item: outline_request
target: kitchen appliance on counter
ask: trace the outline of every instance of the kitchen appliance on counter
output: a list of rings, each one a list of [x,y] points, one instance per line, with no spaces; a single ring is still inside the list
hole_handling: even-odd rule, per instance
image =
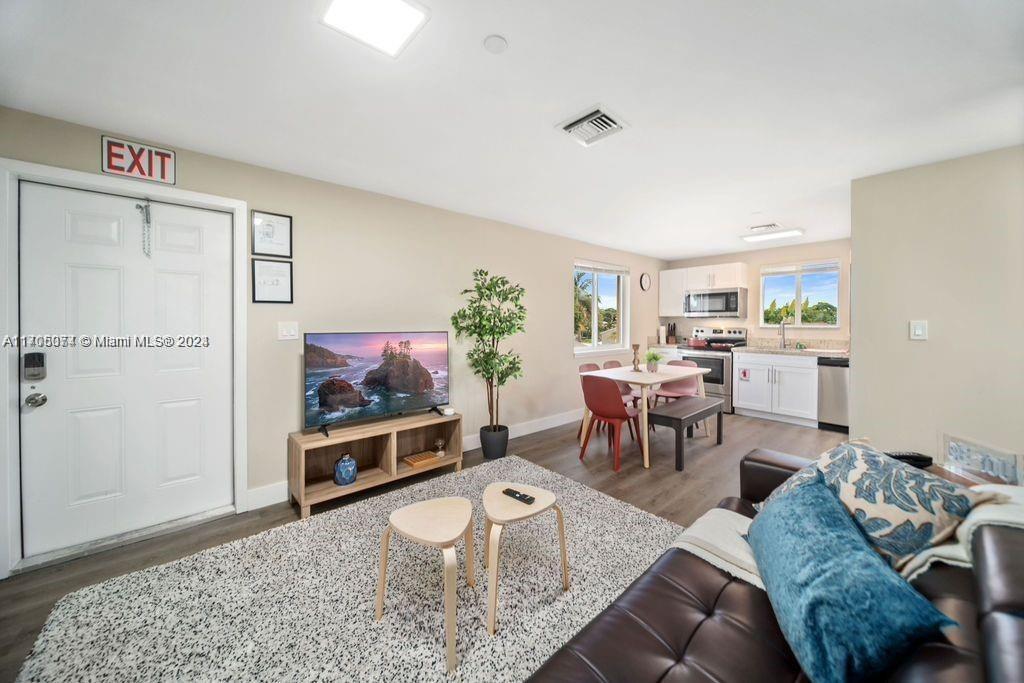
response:
[[[820,356],[818,360],[818,401],[817,416],[819,429],[849,433],[849,358]]]
[[[679,358],[696,362],[699,367],[710,369],[712,371],[704,376],[705,393],[709,396],[723,399],[723,412],[733,413],[732,394],[732,348],[746,346],[746,330],[737,328],[698,328],[693,329],[692,338],[687,341],[687,346],[679,346],[677,353]],[[701,348],[690,348],[690,342],[701,344]]]
[[[684,317],[697,318],[703,317],[716,318],[747,318],[747,289],[742,287],[735,288],[700,290],[689,290],[684,295]]]

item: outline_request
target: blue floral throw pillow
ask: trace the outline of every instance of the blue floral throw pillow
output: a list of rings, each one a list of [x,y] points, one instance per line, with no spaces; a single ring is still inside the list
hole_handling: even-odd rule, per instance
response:
[[[861,528],[874,548],[897,570],[916,554],[949,538],[975,505],[998,498],[1000,494],[976,492],[896,460],[863,443],[845,443],[823,454],[816,463],[826,483],[838,497]]]

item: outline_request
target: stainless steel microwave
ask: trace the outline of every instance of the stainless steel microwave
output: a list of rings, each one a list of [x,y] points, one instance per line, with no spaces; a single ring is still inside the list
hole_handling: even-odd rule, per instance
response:
[[[726,289],[696,290],[686,292],[684,296],[684,317],[705,318],[747,318],[747,288],[730,288]]]

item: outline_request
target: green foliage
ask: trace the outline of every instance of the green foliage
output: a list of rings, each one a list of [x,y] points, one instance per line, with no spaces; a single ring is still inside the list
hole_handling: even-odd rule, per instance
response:
[[[646,362],[659,362],[663,359],[662,355],[655,350],[651,349],[646,352],[645,357]]]
[[[467,300],[466,306],[454,313],[450,319],[458,340],[465,338],[473,340],[473,346],[467,354],[467,360],[474,373],[484,379],[487,389],[489,421],[492,430],[497,428],[499,416],[499,389],[511,379],[523,376],[521,356],[511,350],[503,351],[499,348],[500,341],[525,330],[526,309],[522,302],[525,292],[524,288],[511,282],[504,276],[490,276],[486,270],[478,269],[473,272],[474,287],[461,291]]]
[[[586,280],[588,273],[581,271],[574,271],[573,277],[574,283],[574,329],[575,337],[578,342],[590,341],[592,329],[591,313],[592,307],[592,291],[593,282]]]
[[[800,310],[801,324],[822,324],[833,325],[837,324],[838,316],[837,307],[832,304],[822,301],[810,306],[809,299],[805,297]],[[764,323],[769,324],[779,324],[785,319],[788,323],[796,321],[796,299],[779,308],[776,300],[772,300],[769,306],[764,309]]]

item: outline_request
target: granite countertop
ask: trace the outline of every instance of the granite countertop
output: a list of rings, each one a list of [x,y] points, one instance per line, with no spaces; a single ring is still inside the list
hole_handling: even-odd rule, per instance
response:
[[[814,348],[800,349],[789,347],[785,349],[766,347],[756,347],[746,346],[733,349],[733,354],[740,353],[776,355],[788,355],[822,357],[849,357],[849,349],[818,349]]]

